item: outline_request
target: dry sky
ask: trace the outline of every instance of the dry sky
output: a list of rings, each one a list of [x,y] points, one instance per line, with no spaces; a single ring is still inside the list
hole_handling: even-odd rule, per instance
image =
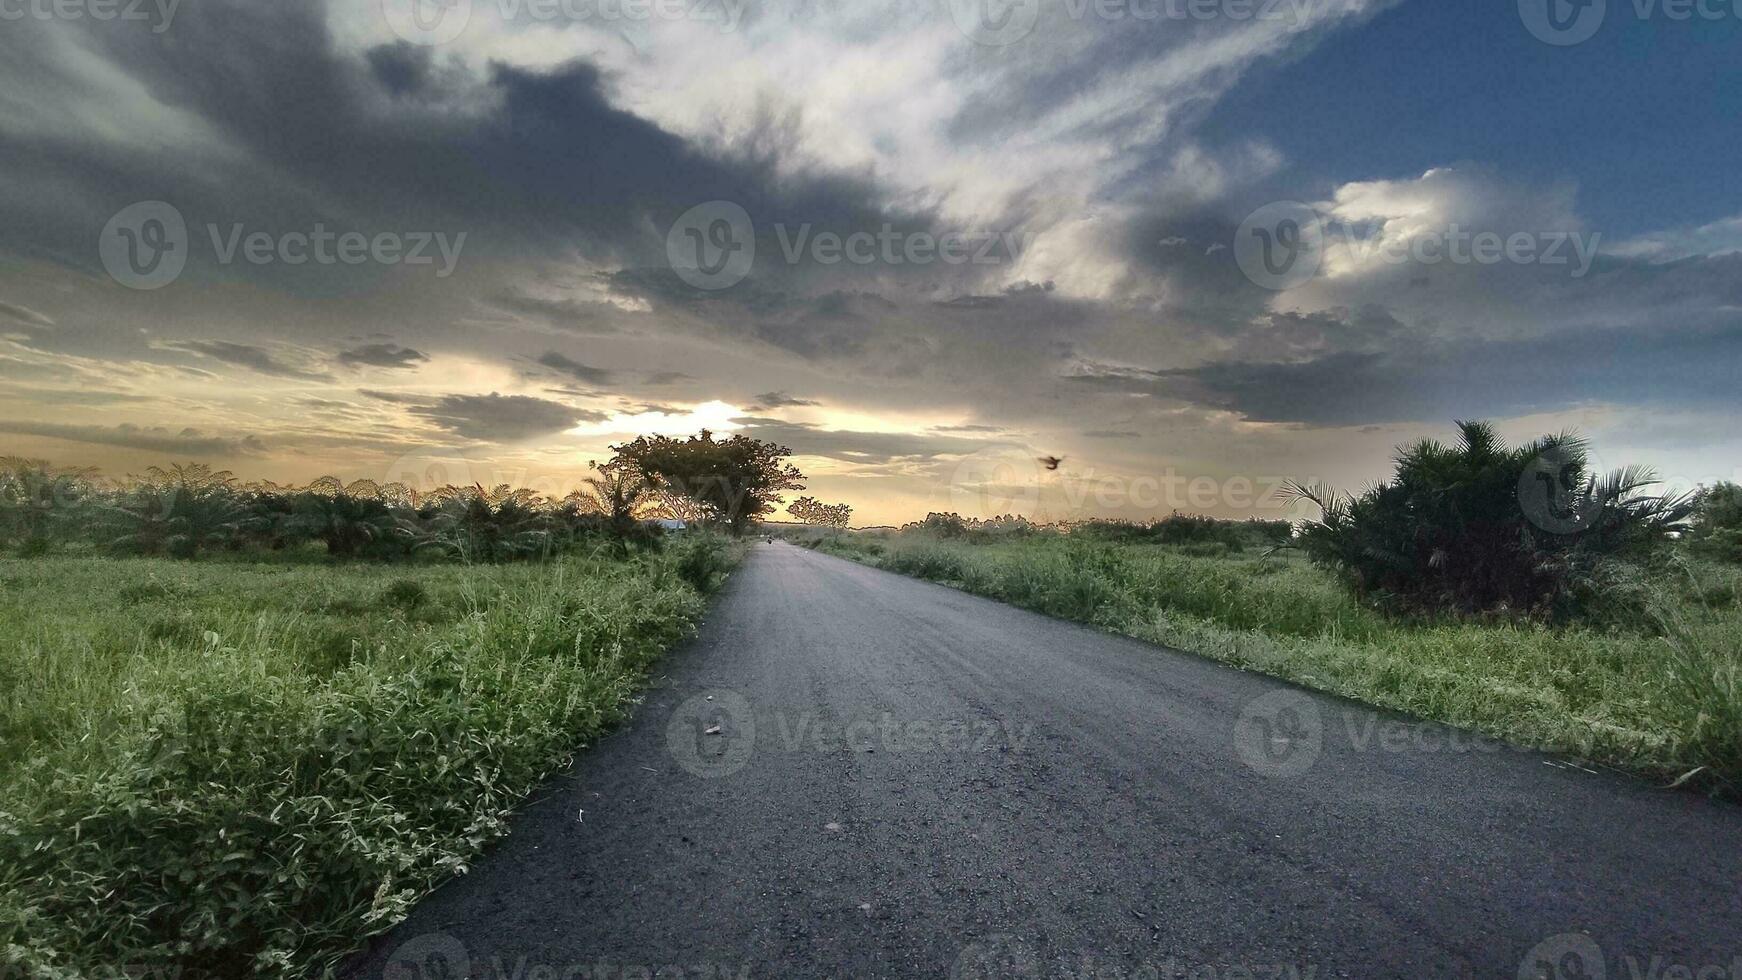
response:
[[[1608,4],[1607,20],[1569,24],[1531,14],[1550,0],[1474,4],[1444,0],[794,0],[128,0],[0,1],[0,449],[125,473],[164,460],[202,460],[251,477],[508,482],[565,490],[612,444],[645,432],[742,431],[792,447],[817,496],[854,504],[857,523],[902,522],[930,511],[1155,517],[1175,509],[1274,517],[1261,498],[1282,477],[1358,484],[1383,474],[1393,445],[1481,416],[1516,437],[1575,425],[1595,440],[1603,463],[1650,462],[1682,483],[1737,476],[1742,239],[1736,17],[1675,19],[1649,5]],[[1035,467],[1035,455],[1064,456],[1057,473]]]

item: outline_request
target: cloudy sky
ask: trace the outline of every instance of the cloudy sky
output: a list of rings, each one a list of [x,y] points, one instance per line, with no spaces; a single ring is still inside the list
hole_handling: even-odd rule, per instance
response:
[[[1741,15],[1711,2],[1685,18],[1649,2],[1577,8],[1558,0],[515,0],[5,0],[0,23],[0,450],[125,473],[168,460],[202,460],[251,477],[519,483],[560,493],[617,443],[646,432],[741,431],[790,446],[817,496],[851,503],[861,524],[908,521],[931,511],[1152,518],[1174,510],[1275,517],[1266,494],[1284,477],[1356,486],[1384,474],[1394,445],[1448,432],[1452,418],[1491,418],[1515,438],[1574,426],[1595,440],[1602,463],[1649,462],[1680,483],[1742,476],[1737,377],[1742,358]]]

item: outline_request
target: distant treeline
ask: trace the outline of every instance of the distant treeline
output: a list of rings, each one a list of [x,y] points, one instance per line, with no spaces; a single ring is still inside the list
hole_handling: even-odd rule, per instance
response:
[[[1251,547],[1272,547],[1289,542],[1293,529],[1287,520],[1225,520],[1207,516],[1176,513],[1153,522],[1137,522],[1102,519],[1042,525],[1013,514],[983,520],[963,517],[956,513],[933,513],[922,520],[902,526],[900,532],[931,534],[941,538],[991,541],[1042,533],[1064,533],[1072,537],[1111,542],[1218,546],[1235,550]]]
[[[0,456],[0,548],[28,557],[75,545],[113,554],[189,558],[217,552],[281,552],[319,542],[333,558],[399,560],[423,557],[476,561],[502,561],[549,557],[603,539],[619,551],[658,540],[662,529],[652,521],[665,517],[742,534],[756,520],[774,510],[782,490],[802,489],[802,474],[785,462],[788,449],[742,436],[718,441],[705,432],[685,440],[654,436],[613,448],[617,454],[574,490],[559,498],[505,485],[444,486],[427,492],[403,484],[324,477],[304,486],[242,481],[232,473],[194,462],[154,468],[118,481],[102,478],[93,468],[59,467],[45,460]]]

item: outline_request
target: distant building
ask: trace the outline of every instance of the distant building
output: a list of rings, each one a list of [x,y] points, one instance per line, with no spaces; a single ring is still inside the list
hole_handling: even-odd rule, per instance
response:
[[[678,519],[655,519],[648,522],[661,528],[666,531],[682,531],[687,530],[689,526],[686,521]]]

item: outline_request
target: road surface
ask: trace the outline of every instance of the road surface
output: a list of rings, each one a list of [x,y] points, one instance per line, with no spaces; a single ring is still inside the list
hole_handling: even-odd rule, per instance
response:
[[[1505,977],[1742,979],[1742,809],[1565,764],[1222,667],[787,545],[758,545],[723,593],[695,641],[674,652],[630,725],[591,749],[515,819],[513,834],[356,961],[351,976],[411,980],[696,977],[1156,978]]]

